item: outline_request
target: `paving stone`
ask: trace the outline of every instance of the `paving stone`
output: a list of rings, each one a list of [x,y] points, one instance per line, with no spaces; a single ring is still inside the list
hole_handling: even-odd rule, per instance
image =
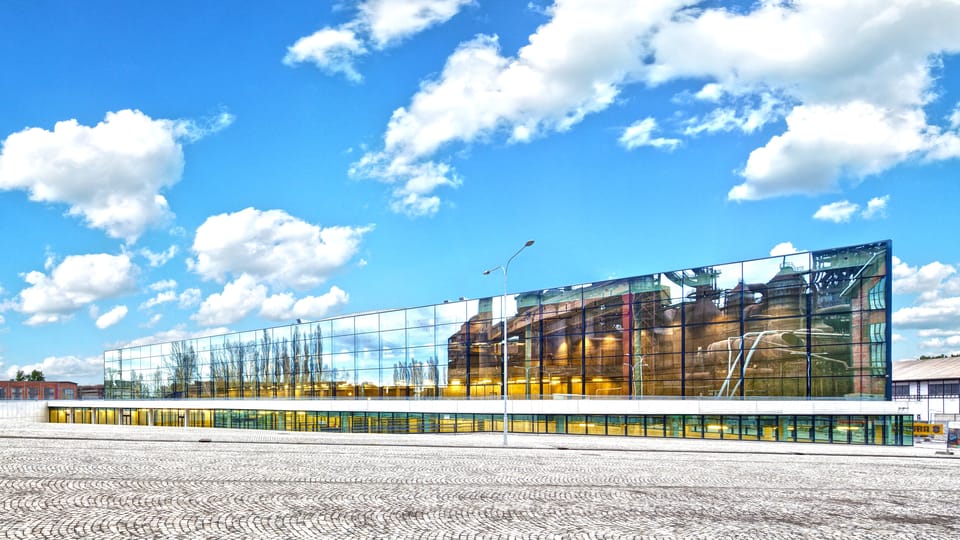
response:
[[[0,538],[427,538],[450,539],[499,538],[575,539],[616,538],[959,538],[960,459],[936,456],[934,447],[889,448],[743,442],[523,435],[511,435],[511,447],[502,448],[499,434],[392,436],[228,430],[0,423]]]

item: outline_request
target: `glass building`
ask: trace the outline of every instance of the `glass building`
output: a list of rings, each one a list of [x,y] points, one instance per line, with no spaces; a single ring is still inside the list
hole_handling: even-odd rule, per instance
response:
[[[891,243],[883,242],[694,268],[404,309],[369,312],[272,328],[105,351],[104,364],[106,399],[121,403],[113,412],[123,417],[123,401],[188,400],[199,405],[156,404],[140,421],[128,414],[130,423],[168,423],[160,410],[179,410],[178,422],[189,425],[352,430],[360,424],[367,431],[498,430],[495,409],[486,414],[482,406],[462,418],[459,408],[406,413],[401,418],[391,411],[345,407],[346,402],[434,401],[481,402],[506,397],[518,403],[537,401],[536,414],[510,416],[515,431],[591,433],[617,434],[714,433],[778,440],[808,430],[810,439],[837,442],[856,425],[881,427],[866,439],[902,445],[905,418],[895,414],[849,415],[849,402],[891,402],[890,298]],[[681,411],[683,402],[838,402],[837,414],[755,414],[661,414],[637,404],[666,401]],[[596,419],[555,413],[563,400],[596,400],[606,402]],[[292,408],[269,406],[280,399],[302,402]],[[52,421],[62,421],[64,411],[50,413]],[[503,374],[503,345],[509,358]],[[83,418],[96,421],[93,410]]]

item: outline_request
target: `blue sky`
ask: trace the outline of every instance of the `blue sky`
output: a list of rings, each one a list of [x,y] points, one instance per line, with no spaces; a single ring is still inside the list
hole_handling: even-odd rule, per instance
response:
[[[480,275],[532,238],[537,242],[511,265],[509,289],[517,291],[885,239],[895,242],[894,358],[960,352],[960,258],[952,224],[960,191],[960,4],[956,0],[900,1],[687,2],[676,0],[567,0],[554,3],[469,0],[361,0],[353,2],[5,2],[0,9],[0,243],[0,377],[40,367],[50,378],[101,382],[103,348],[273,325],[346,313],[498,294],[501,280]]]

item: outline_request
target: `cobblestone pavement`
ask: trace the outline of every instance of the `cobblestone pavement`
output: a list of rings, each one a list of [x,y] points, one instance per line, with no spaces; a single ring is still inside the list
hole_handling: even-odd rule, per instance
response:
[[[613,538],[652,537],[747,538],[960,538],[960,459],[936,457],[933,449],[866,449],[800,445],[806,453],[783,453],[798,446],[767,443],[645,440],[633,443],[620,438],[512,436],[510,448],[501,448],[499,435],[372,436],[332,434],[292,434],[219,430],[33,424],[0,426],[0,538]]]

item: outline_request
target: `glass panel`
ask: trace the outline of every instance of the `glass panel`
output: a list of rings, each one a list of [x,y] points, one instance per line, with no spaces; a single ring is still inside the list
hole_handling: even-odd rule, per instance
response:
[[[406,324],[405,310],[393,310],[395,311],[380,312],[380,330],[401,330],[405,328]]]
[[[409,328],[426,327],[434,325],[436,321],[435,316],[435,309],[433,305],[408,309],[406,311],[406,326]]]
[[[355,329],[356,333],[370,333],[380,331],[379,316],[376,312],[370,314],[359,315],[354,318],[355,322]]]
[[[332,320],[332,334],[340,336],[352,334],[355,332],[354,321],[354,317],[346,317]]]

